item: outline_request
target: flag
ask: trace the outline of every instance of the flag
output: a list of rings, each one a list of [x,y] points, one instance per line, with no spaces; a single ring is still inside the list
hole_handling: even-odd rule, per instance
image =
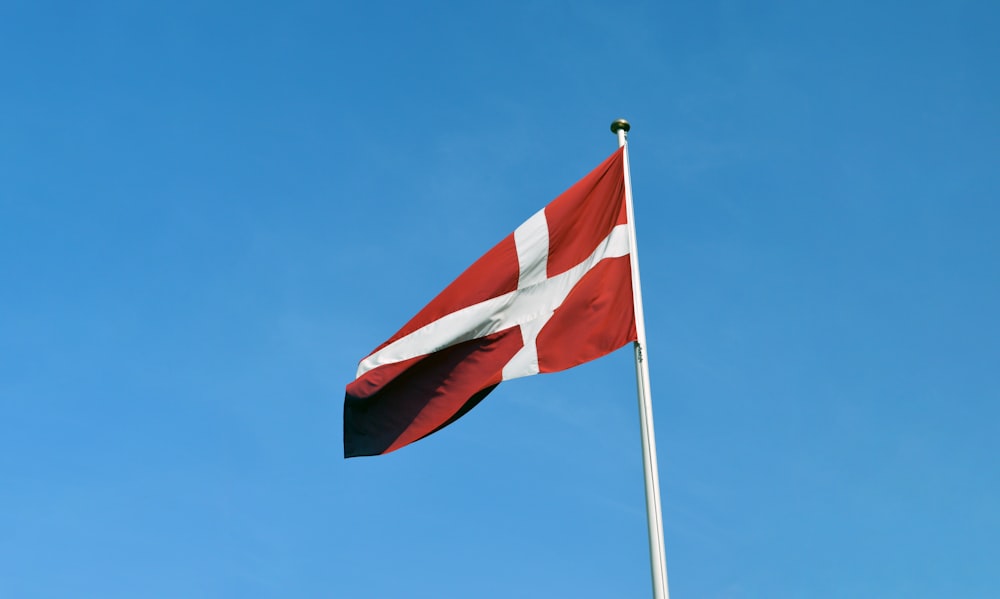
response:
[[[375,455],[391,452],[437,431],[463,416],[503,381],[535,374],[561,371],[607,354],[637,339],[632,289],[629,235],[625,194],[623,148],[616,152],[482,256],[404,326],[359,363],[355,380],[346,386],[344,410],[344,457]]]

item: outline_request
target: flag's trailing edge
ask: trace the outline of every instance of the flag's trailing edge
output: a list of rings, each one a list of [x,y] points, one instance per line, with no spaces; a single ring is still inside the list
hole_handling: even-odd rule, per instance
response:
[[[562,370],[596,359],[636,340],[622,152],[621,148],[479,259],[388,340],[360,362],[355,380],[347,385],[344,409],[345,458],[389,453],[445,427],[469,411],[504,380]]]

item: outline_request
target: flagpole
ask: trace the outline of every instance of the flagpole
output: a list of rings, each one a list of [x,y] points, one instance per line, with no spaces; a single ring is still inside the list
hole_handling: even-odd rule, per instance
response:
[[[637,339],[634,344],[643,461],[653,594],[654,599],[669,599],[662,520],[652,407],[650,399],[650,380],[640,280],[627,139],[630,124],[627,120],[617,119],[611,125],[611,131],[617,135],[619,146],[623,148],[623,164],[631,263],[633,298]]]

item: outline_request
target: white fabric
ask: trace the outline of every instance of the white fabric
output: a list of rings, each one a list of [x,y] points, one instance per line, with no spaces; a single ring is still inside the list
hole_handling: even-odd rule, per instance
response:
[[[522,234],[515,233],[520,275],[518,290],[457,310],[397,340],[362,360],[357,371],[357,378],[375,368],[429,354],[462,342],[480,338],[520,325],[525,346],[512,359],[503,370],[504,380],[538,373],[538,362],[534,343],[538,333],[554,312],[584,275],[603,259],[629,255],[628,225],[617,225],[587,259],[569,270],[554,277],[544,278],[548,257],[548,234],[543,215],[536,214],[518,229]],[[543,244],[541,240],[540,227],[545,227]],[[522,276],[527,285],[521,286]],[[543,275],[538,277],[539,267]]]
[[[519,276],[517,288],[521,289],[541,282],[546,279],[549,249],[548,226],[543,208],[515,230],[514,236],[519,266]]]

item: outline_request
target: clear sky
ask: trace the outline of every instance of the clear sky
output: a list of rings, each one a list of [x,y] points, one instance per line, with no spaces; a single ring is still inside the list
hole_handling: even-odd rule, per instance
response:
[[[5,0],[0,11],[0,598],[374,597],[379,598],[625,598],[649,596],[650,585],[633,365],[629,349],[570,371],[508,382],[453,427],[386,457],[342,459],[342,398],[358,363],[476,258],[616,149],[610,121],[628,117],[671,591],[675,598],[997,597],[1000,586],[1000,49],[1000,5],[991,1],[893,2],[743,1],[575,2],[61,2]]]

